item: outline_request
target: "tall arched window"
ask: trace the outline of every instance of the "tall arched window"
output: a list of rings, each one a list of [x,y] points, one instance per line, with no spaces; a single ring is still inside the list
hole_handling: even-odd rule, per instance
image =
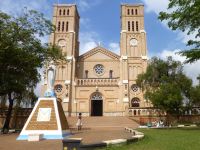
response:
[[[110,70],[109,74],[109,78],[113,78],[113,70]]]
[[[139,25],[137,20],[136,23],[136,31],[139,31]]]
[[[136,98],[136,97],[132,99],[131,102],[131,107],[140,107],[140,102],[139,98]]]
[[[135,9],[135,15],[138,15],[138,11],[139,10]]]
[[[88,76],[88,70],[85,70],[85,77],[87,80]]]
[[[69,26],[69,22],[66,22],[66,33],[68,30]]]
[[[59,12],[59,15],[62,15],[62,10],[60,8]]]
[[[62,25],[62,31],[64,31],[65,22],[63,20]]]
[[[127,15],[130,15],[130,9],[127,10]]]
[[[132,21],[132,31],[134,31],[134,21]]]
[[[128,21],[128,31],[130,31],[130,21]]]
[[[66,11],[66,10],[64,8],[63,13],[64,16]]]
[[[67,15],[69,15],[69,8],[67,11]]]
[[[61,24],[59,20],[58,25],[58,31],[60,31],[60,28]]]
[[[131,12],[132,15],[134,15],[134,9],[132,9]]]

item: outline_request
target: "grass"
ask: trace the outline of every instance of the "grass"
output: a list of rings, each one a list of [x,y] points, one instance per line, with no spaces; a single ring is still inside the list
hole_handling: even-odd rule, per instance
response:
[[[128,145],[124,145],[114,146],[103,149],[101,150],[200,150],[200,128],[185,128],[181,129],[140,129],[139,131],[143,132],[145,135],[144,139],[141,140],[135,143],[132,143]]]

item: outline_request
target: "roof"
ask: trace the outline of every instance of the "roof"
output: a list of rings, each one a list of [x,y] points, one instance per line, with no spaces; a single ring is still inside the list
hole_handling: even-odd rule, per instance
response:
[[[83,60],[89,57],[98,53],[99,52],[100,52],[110,57],[115,60],[119,60],[120,58],[120,56],[112,52],[111,51],[104,48],[100,46],[95,47],[94,49],[92,49],[85,53],[79,56],[78,60]]]

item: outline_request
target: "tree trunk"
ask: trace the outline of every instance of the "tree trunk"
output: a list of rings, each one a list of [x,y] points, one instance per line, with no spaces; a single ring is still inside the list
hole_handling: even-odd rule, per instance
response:
[[[9,104],[8,111],[6,115],[6,119],[2,130],[3,134],[4,134],[8,133],[9,129],[9,126],[11,118],[13,106],[13,100],[11,96],[11,93],[8,94]]]

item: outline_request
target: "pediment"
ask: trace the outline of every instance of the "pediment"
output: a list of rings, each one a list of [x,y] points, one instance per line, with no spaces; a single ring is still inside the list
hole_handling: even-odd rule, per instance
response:
[[[80,56],[79,57],[80,62],[82,60],[119,60],[120,56],[104,48],[98,46],[98,47],[95,48],[87,52]]]

